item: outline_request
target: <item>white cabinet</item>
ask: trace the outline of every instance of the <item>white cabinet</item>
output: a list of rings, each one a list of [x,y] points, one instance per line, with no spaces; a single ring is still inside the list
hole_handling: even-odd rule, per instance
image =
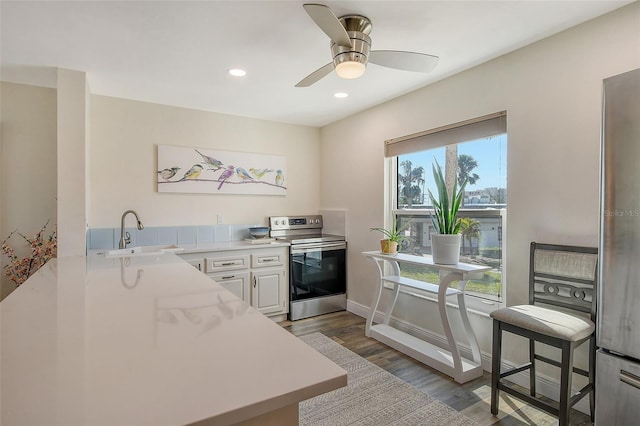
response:
[[[220,252],[218,253],[211,253],[206,259],[206,273],[213,273],[219,271],[241,270],[249,268],[249,254],[234,254],[226,252]]]
[[[254,251],[251,255],[251,274],[252,280],[251,303],[257,310],[266,315],[284,314],[288,313],[289,305],[287,270],[284,266],[288,264],[288,251],[285,247],[280,249],[266,249],[258,251]]]
[[[249,303],[260,312],[277,320],[284,319],[289,310],[288,273],[289,251],[287,246],[279,247],[258,248],[185,254],[181,257],[240,298]]]
[[[257,310],[266,315],[271,314],[280,314],[288,312],[287,305],[288,301],[288,297],[286,293],[287,287],[285,280],[285,272],[283,268],[269,268],[271,269],[260,270],[252,272],[252,304]]]
[[[198,270],[202,272],[204,272],[204,264],[203,259],[199,258],[195,259],[186,259],[185,257],[185,261],[193,266]]]
[[[243,300],[250,303],[250,295],[249,291],[250,287],[250,275],[248,272],[240,271],[229,271],[227,272],[221,272],[214,274],[206,274],[212,279]]]
[[[251,267],[256,268],[276,266],[281,266],[285,264],[288,259],[288,252],[285,248],[285,250],[267,250],[251,253]]]

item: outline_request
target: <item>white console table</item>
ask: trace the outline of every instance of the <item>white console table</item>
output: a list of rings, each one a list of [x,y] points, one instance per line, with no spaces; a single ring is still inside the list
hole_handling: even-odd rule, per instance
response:
[[[474,332],[470,324],[464,300],[464,292],[467,281],[475,276],[491,269],[491,267],[461,263],[454,265],[442,265],[433,263],[432,256],[419,256],[400,253],[396,255],[385,255],[380,252],[362,252],[367,257],[373,260],[378,267],[380,274],[378,293],[371,307],[366,325],[365,334],[402,352],[454,378],[456,382],[463,383],[482,376],[482,371],[479,346]],[[392,327],[389,322],[401,288],[417,289],[437,295],[437,299],[440,316],[449,347],[442,348]],[[457,295],[459,310],[473,356],[473,361],[461,357],[449,322],[446,306],[446,297]],[[417,265],[439,270],[439,283],[435,284],[403,277],[400,276],[400,263]],[[385,283],[392,284],[392,300],[386,311],[383,322],[379,324],[372,323],[379,304]],[[393,271],[391,275],[385,275],[385,263],[389,264]],[[458,289],[448,287],[454,281],[459,281]]]

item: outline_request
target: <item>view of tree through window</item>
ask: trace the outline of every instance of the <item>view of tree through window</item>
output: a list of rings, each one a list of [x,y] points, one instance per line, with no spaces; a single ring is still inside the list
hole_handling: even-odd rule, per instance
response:
[[[397,159],[397,205],[394,212],[398,223],[412,238],[402,244],[400,251],[415,254],[431,254],[431,233],[435,231],[431,221],[432,207],[429,196],[429,191],[436,193],[432,170],[436,161],[442,166],[446,179],[452,186],[454,178],[460,184],[467,180],[463,203],[460,209],[461,257],[462,262],[490,265],[493,269],[485,274],[482,279],[467,283],[467,293],[496,300],[502,296],[502,240],[504,217],[507,209],[506,188],[506,159],[507,135],[503,134],[429,150],[400,155]],[[430,272],[403,266],[402,275],[433,282],[438,280],[437,272]]]

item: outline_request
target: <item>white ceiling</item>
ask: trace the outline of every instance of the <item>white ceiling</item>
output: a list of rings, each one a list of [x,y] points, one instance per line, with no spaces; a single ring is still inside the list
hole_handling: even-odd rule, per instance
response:
[[[322,126],[502,55],[627,4],[632,1],[325,1],[314,0],[332,8],[336,15],[361,14],[372,20],[372,49],[414,51],[440,56],[440,62],[429,75],[385,68],[370,63],[364,76],[356,80],[344,80],[332,74],[309,88],[294,88],[296,82],[331,60],[328,37],[317,27],[302,7],[303,1],[102,1],[4,1],[0,2],[2,81],[55,86],[55,67],[87,71],[91,93],[296,124]],[[238,66],[245,68],[249,74],[241,79],[229,77],[227,69]],[[346,99],[335,99],[332,94],[339,91],[350,94]]]

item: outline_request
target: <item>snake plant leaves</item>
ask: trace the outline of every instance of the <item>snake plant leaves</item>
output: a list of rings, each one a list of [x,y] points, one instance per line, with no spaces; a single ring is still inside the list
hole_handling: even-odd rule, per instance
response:
[[[436,160],[434,166],[432,166],[435,184],[437,189],[437,199],[430,190],[428,190],[429,196],[434,208],[434,213],[431,218],[437,233],[442,234],[457,234],[460,227],[460,221],[457,215],[460,206],[464,196],[464,189],[467,183],[466,178],[459,189],[457,181],[454,182],[451,198],[448,193],[444,176],[441,167]]]

